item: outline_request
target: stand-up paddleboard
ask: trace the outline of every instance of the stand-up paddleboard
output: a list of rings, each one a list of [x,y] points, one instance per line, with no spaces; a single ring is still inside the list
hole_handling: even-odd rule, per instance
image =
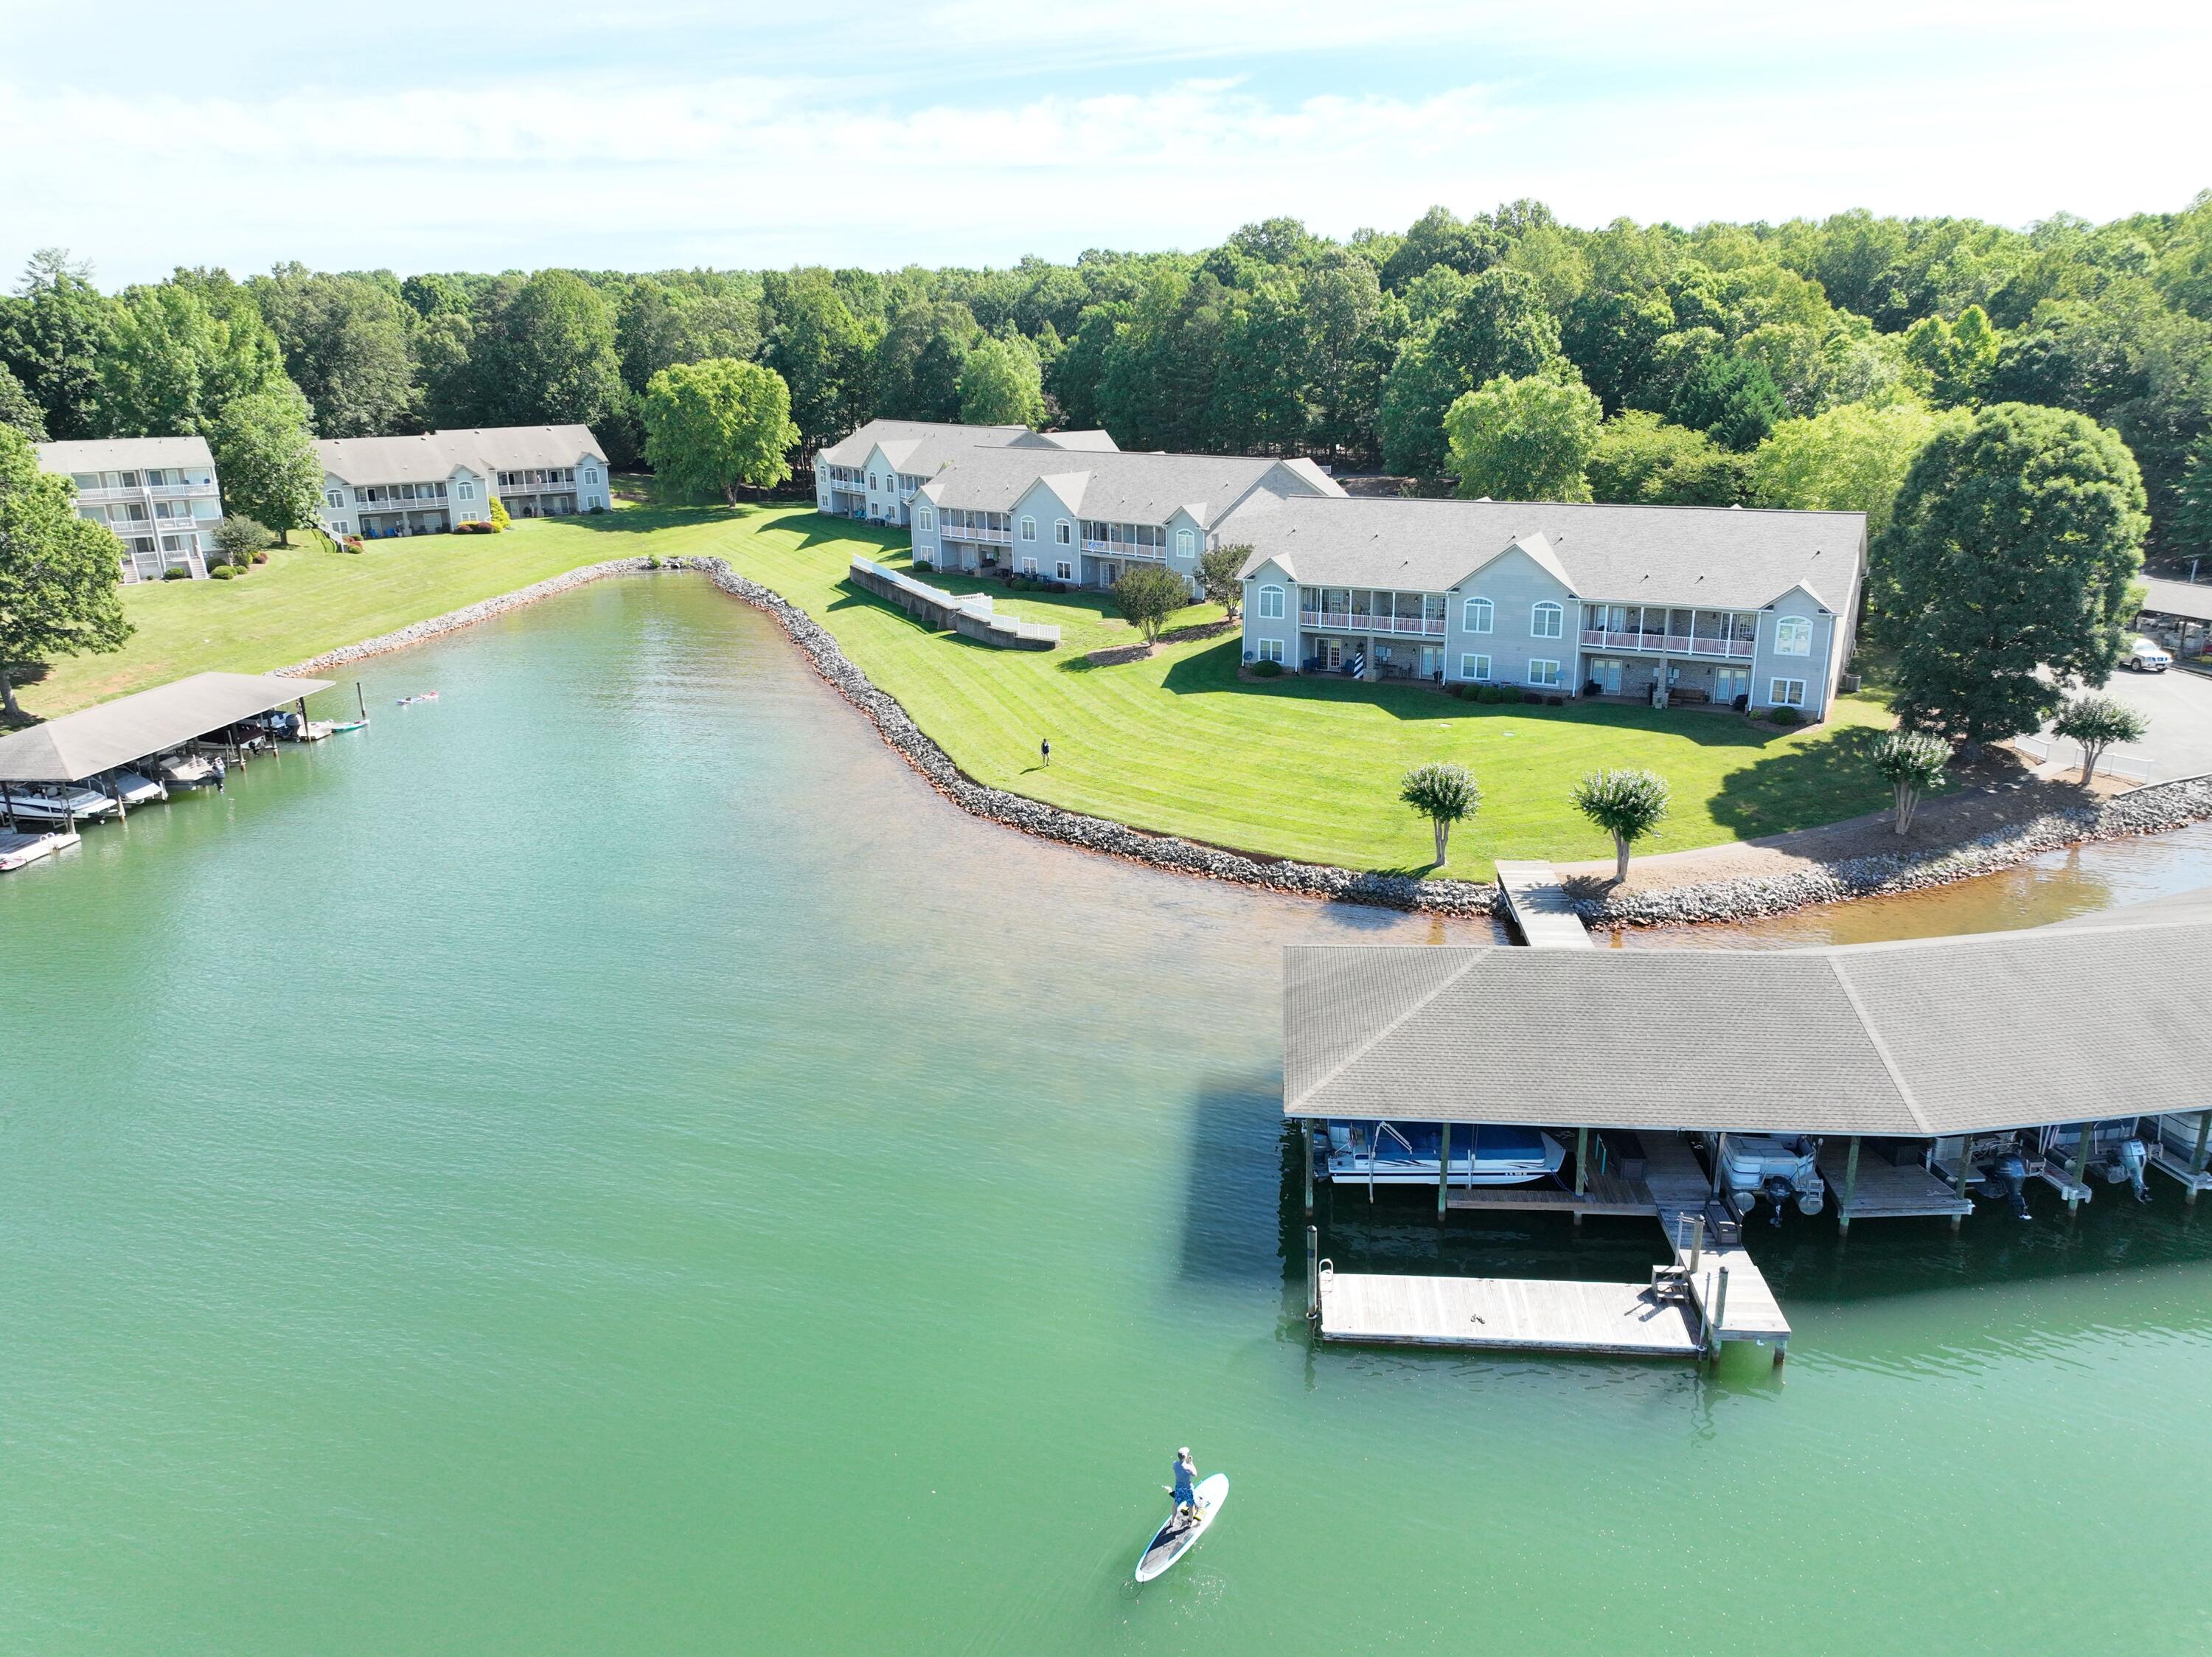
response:
[[[1195,1516],[1183,1520],[1173,1517],[1156,1532],[1136,1568],[1135,1579],[1138,1583],[1148,1582],[1164,1574],[1200,1538],[1225,1502],[1230,1483],[1225,1474],[1217,1473],[1203,1479],[1194,1487]]]

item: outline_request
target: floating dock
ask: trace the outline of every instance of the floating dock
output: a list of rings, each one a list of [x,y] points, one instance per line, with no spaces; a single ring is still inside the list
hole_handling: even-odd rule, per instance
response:
[[[1918,1161],[1894,1164],[1881,1153],[1864,1154],[1860,1138],[1853,1137],[1840,1145],[1832,1141],[1822,1142],[1818,1166],[1821,1176],[1836,1197],[1839,1228],[1846,1234],[1855,1220],[1943,1216],[1956,1223],[1974,1210],[1972,1200],[1957,1189],[1955,1182],[1945,1179]]]
[[[1564,884],[1547,862],[1500,860],[1496,865],[1496,880],[1509,917],[1528,946],[1542,948],[1591,948],[1595,947],[1584,923],[1567,894]]]
[[[33,833],[0,829],[0,872],[12,870],[81,842],[81,836],[74,831]]]
[[[1336,1273],[1325,1265],[1319,1269],[1317,1296],[1321,1338],[1340,1343],[1617,1356],[1695,1358],[1702,1349],[1690,1310],[1679,1296],[1665,1300],[1650,1286],[1625,1283]]]

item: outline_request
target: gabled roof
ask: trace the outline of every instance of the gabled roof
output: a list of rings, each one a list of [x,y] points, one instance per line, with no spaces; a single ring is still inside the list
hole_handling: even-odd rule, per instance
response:
[[[979,425],[904,420],[872,419],[844,438],[818,452],[817,460],[833,465],[855,466],[864,464],[876,447],[882,447],[893,465],[902,470],[935,471],[936,466],[909,467],[906,461],[915,452],[914,447],[928,442],[951,452],[980,447],[1000,447],[1031,435],[1021,425]],[[895,452],[893,445],[908,446]]]
[[[465,468],[485,476],[501,471],[573,466],[587,457],[605,462],[605,454],[587,426],[572,424],[445,430],[415,436],[319,440],[314,447],[325,472],[355,486],[443,479]]]
[[[1443,592],[1459,585],[1517,541],[1534,557],[1540,541],[1564,588],[1588,600],[1740,609],[1759,609],[1801,585],[1832,610],[1854,601],[1865,533],[1863,514],[1703,508],[1260,495],[1244,501],[1218,527],[1224,540],[1249,543],[1260,557],[1297,555],[1301,583]]]
[[[1009,511],[1040,478],[1050,478],[1056,494],[1093,520],[1162,524],[1186,508],[1202,525],[1270,479],[1284,489],[1334,490],[1337,485],[1312,468],[1301,471],[1274,459],[1115,451],[1085,452],[1048,460],[1030,448],[970,449],[950,465],[925,492],[938,504],[957,509]]]
[[[35,445],[40,469],[52,473],[149,468],[195,467],[213,468],[212,455],[204,437],[198,436],[184,436],[51,442]]]
[[[2200,1060],[2212,999],[2212,901],[2198,892],[2085,924],[1902,942],[1796,950],[1544,951],[1508,947],[1295,947],[1286,952],[1285,1112],[1291,1116],[1911,1136],[2075,1122],[2139,1108],[2113,1092],[2114,1076],[2188,1075]],[[2066,1031],[2063,1041],[2022,1036]]]
[[[2142,581],[2148,592],[2144,608],[2154,612],[2203,621],[2212,621],[2212,585],[2165,579],[2145,577]]]
[[[155,689],[129,695],[0,738],[0,778],[13,783],[75,782],[180,745],[191,740],[330,687],[333,681],[207,671]]]
[[[1044,447],[1069,451],[1096,452],[1118,452],[1118,446],[1109,433],[1101,429],[1071,431],[1030,432],[1015,440],[1014,447]]]

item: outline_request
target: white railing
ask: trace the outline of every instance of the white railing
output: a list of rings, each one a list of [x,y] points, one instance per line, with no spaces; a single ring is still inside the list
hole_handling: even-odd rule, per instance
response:
[[[217,486],[212,484],[187,484],[153,486],[140,485],[80,489],[76,499],[87,503],[149,498],[167,498],[197,496],[214,497],[217,493]]]
[[[967,527],[947,524],[942,527],[941,533],[945,539],[972,543],[1012,545],[1012,529]]]
[[[1326,629],[1339,629],[1364,632],[1443,637],[1446,631],[1446,622],[1443,617],[1413,617],[1373,616],[1352,612],[1301,611],[1301,625]]]
[[[1749,659],[1755,655],[1755,641],[1632,632],[1617,633],[1586,628],[1581,631],[1580,642],[1583,647],[1661,654]]]
[[[1105,557],[1164,559],[1165,556],[1164,545],[1156,546],[1096,539],[1085,537],[1081,544],[1085,553]]]

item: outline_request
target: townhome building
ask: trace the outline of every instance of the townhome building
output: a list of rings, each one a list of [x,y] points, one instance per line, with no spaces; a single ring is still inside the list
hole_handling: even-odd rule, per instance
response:
[[[1514,685],[1540,692],[1796,710],[1811,720],[1825,716],[1851,655],[1868,551],[1863,513],[1532,503],[1345,499],[1262,491],[1248,496],[1215,527],[1222,542],[1253,547],[1243,568],[1245,661],[1279,662],[1287,671]]]
[[[1090,587],[1109,587],[1133,564],[1157,564],[1182,575],[1196,588],[1199,557],[1218,541],[1216,527],[1242,504],[1257,498],[1342,497],[1341,488],[1310,460],[1109,451],[1043,455],[1020,443],[996,448],[971,448],[921,485],[912,502],[912,555],[916,562],[949,571],[1004,571]]]
[[[450,532],[457,524],[489,521],[491,498],[497,496],[512,518],[558,516],[608,510],[611,503],[611,474],[603,448],[586,426],[574,424],[435,431],[418,436],[320,440],[315,446],[325,472],[321,525],[332,536],[376,539]]]
[[[217,475],[209,445],[198,436],[46,442],[35,446],[41,471],[70,476],[76,485],[78,515],[106,525],[124,544],[121,577],[127,583],[164,578],[173,569],[196,578],[208,575],[207,555],[214,550],[212,531],[223,514]]]
[[[817,509],[823,512],[890,526],[908,526],[912,520],[912,503],[922,485],[959,456],[978,448],[1015,447],[1032,450],[1115,451],[1115,441],[1103,430],[1040,433],[1023,425],[980,425],[880,419],[871,421],[839,442],[817,452],[814,464]]]

